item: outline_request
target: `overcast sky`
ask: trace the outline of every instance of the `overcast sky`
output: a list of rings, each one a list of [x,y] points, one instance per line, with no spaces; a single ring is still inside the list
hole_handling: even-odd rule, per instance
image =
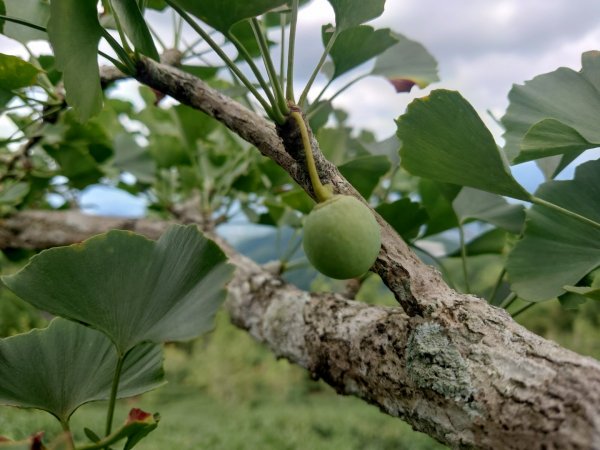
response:
[[[336,100],[336,104],[350,112],[350,122],[356,126],[376,131],[379,137],[383,138],[395,133],[394,120],[402,113],[410,100],[427,94],[432,88],[458,89],[475,107],[499,140],[501,131],[485,113],[490,110],[500,118],[507,107],[507,95],[513,83],[522,83],[536,75],[564,66],[579,70],[581,52],[600,48],[600,0],[387,0],[384,15],[369,24],[379,28],[387,27],[425,45],[437,60],[441,81],[424,90],[414,88],[410,94],[395,94],[389,82],[378,78],[371,78],[361,81]],[[300,11],[298,28],[296,78],[298,93],[322,52],[320,25],[334,21],[333,11],[327,0],[314,0]],[[162,36],[170,36],[171,17],[152,17]],[[22,48],[5,38],[0,37],[0,52],[23,54]],[[318,91],[324,80],[318,77],[316,84]],[[131,92],[134,88],[132,83],[124,92]],[[532,185],[541,179],[533,176]],[[5,122],[0,122],[0,127],[6,128]]]

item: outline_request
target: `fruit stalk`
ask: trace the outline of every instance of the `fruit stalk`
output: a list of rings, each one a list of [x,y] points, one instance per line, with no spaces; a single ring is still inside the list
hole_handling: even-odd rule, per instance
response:
[[[300,131],[304,149],[309,175],[313,189],[319,203],[325,202],[333,196],[332,192],[329,190],[322,184],[318,175],[307,128],[301,113],[297,111],[292,111],[291,116],[296,122]]]

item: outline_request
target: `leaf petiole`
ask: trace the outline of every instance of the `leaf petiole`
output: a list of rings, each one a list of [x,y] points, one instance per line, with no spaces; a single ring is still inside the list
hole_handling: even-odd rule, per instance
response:
[[[471,291],[469,283],[467,263],[467,252],[464,231],[463,223],[459,223],[458,229],[460,242],[461,258],[463,275],[464,279],[465,293],[469,294]]]
[[[499,308],[506,309],[517,299],[517,297],[516,293],[512,292],[499,304]]]
[[[123,364],[125,359],[125,355],[119,355],[113,378],[108,408],[107,413],[105,435],[109,436],[112,430],[112,427],[118,389],[120,378],[122,372]]]
[[[18,24],[40,31],[47,32],[46,28],[21,19],[16,18],[0,14],[0,20],[4,20],[10,22]]]
[[[128,53],[110,33],[106,29],[102,28],[102,35],[103,37],[115,52],[125,66],[127,70],[124,72],[130,75],[136,73],[135,64]]]
[[[600,223],[594,221],[584,216],[547,201],[533,195],[530,200],[533,204],[546,207],[560,213],[568,216],[574,219],[591,226],[597,229],[600,229]]]
[[[110,62],[118,69],[123,73],[127,73],[128,69],[128,67],[126,66],[118,60],[103,52],[99,50],[98,53],[101,56],[106,59]]]
[[[290,29],[288,50],[287,71],[286,80],[287,84],[286,89],[286,99],[292,102],[295,102],[293,85],[294,75],[294,62],[295,42],[297,23],[299,4],[299,0],[292,0],[292,9],[290,25]]]
[[[272,106],[279,108],[278,109],[284,116],[290,113],[276,70],[274,66],[263,30],[259,22],[255,17],[251,21],[251,25],[260,48],[263,59],[271,84],[274,88],[275,96],[277,104]]]
[[[490,304],[495,305],[494,300],[501,285],[503,280],[506,273],[506,269],[504,268],[503,268],[500,273],[495,283],[489,296],[488,301]]]
[[[106,0],[109,7],[115,23],[121,42],[122,47],[126,53],[132,53],[132,49],[130,48],[119,18],[114,9],[112,4],[112,0]]]
[[[244,85],[253,95],[265,110],[268,116],[273,118],[274,112],[269,104],[237,66],[225,53],[217,43],[211,38],[209,34],[200,27],[187,13],[171,0],[164,0],[168,5],[175,10],[192,29],[199,34],[223,61],[233,72]]]
[[[524,312],[533,306],[537,304],[537,302],[531,302],[521,308],[513,313],[511,315],[513,319],[520,315],[520,314]]]
[[[252,57],[246,48],[233,33],[229,32],[226,37],[232,42],[236,49],[240,54],[249,66],[256,78],[261,87],[265,93],[271,105],[274,112],[276,111],[276,107],[277,103],[268,83],[267,83],[259,69],[255,63]],[[279,117],[278,121],[284,118],[283,117]]]
[[[301,108],[305,104],[308,94],[316,77],[324,64],[328,55],[336,40],[339,33],[336,29],[331,36],[324,50],[320,59],[312,73],[300,97],[298,104]]]
[[[75,446],[69,423],[68,421],[60,421],[62,429],[65,434],[65,435],[67,442],[67,449],[71,450],[76,448],[75,447]]]

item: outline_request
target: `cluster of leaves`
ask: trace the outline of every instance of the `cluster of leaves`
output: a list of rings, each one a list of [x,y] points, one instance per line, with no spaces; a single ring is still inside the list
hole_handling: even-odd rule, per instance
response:
[[[219,247],[203,236],[195,226],[173,226],[156,242],[128,232],[112,231],[75,245],[47,250],[37,255],[17,274],[4,277],[3,281],[12,291],[35,307],[58,316],[44,329],[39,329],[0,340],[0,377],[3,381],[0,387],[0,404],[44,410],[56,417],[67,434],[68,448],[74,448],[70,435],[69,421],[76,409],[90,401],[109,400],[105,438],[100,438],[95,431],[85,430],[93,443],[76,447],[89,450],[106,447],[125,439],[125,449],[129,449],[156,427],[158,418],[137,412],[117,431],[111,432],[115,399],[138,395],[163,384],[162,342],[190,340],[210,330],[216,311],[225,297],[225,283],[229,280],[232,271]]]
[[[141,111],[124,101],[104,98],[97,60],[98,44],[102,39],[113,47],[113,56],[103,54],[127,73],[134,74],[126,65],[141,54],[156,59],[158,55],[149,27],[142,15],[146,9],[165,10],[166,2],[105,1],[99,19],[94,9],[96,2],[46,2],[26,0],[26,7],[10,0],[3,3],[7,18],[1,32],[26,46],[32,40],[49,40],[54,51],[54,55],[30,56],[29,62],[10,55],[0,55],[6,70],[0,72],[3,106],[18,130],[6,140],[0,155],[7,162],[1,175],[0,212],[5,214],[24,206],[40,208],[62,205],[67,208],[77,201],[78,191],[94,183],[109,183],[136,194],[143,193],[149,201],[151,209],[165,215],[172,214],[173,206],[193,197],[203,203],[199,206],[206,216],[220,210],[226,220],[234,197],[241,198],[244,209],[259,195],[275,190],[290,181],[272,163],[262,160],[244,144],[203,114],[183,106],[166,109],[154,106],[160,99],[144,88],[141,93],[145,104]],[[409,90],[414,83],[423,86],[437,79],[434,60],[421,45],[387,29],[376,30],[361,23],[382,14],[384,1],[357,8],[359,1],[331,1],[336,17],[336,29],[329,25],[323,27],[325,54],[331,56],[328,87],[341,76],[371,59],[377,58],[373,70],[352,80],[327,99],[322,99],[325,89],[307,110],[315,131],[327,122],[334,112],[331,100],[355,82],[368,75],[385,76],[400,90]],[[293,18],[292,2],[270,0],[249,5],[237,0],[224,2],[199,5],[194,2],[176,1],[171,4],[189,21],[190,12],[222,35],[223,40],[203,39],[182,49],[182,57],[195,63],[181,65],[182,69],[202,78],[210,84],[254,107],[247,96],[257,93],[253,83],[243,78],[226,81],[221,77],[225,68],[199,59],[211,48],[231,48],[239,54],[233,61],[221,52],[230,71],[245,63],[251,67],[265,96],[269,97],[279,78],[286,79],[288,86],[293,82],[293,67],[270,79],[272,86],[262,82],[254,59],[268,55],[269,48],[261,48],[251,26],[252,18],[265,12],[261,27],[287,26]],[[128,185],[119,176],[122,171],[135,176],[135,183]],[[121,46],[109,32],[110,27],[119,30]],[[277,102],[262,103],[267,113],[278,106]],[[64,114],[63,85],[70,110]],[[293,66],[293,42],[289,42],[290,62]],[[123,124],[144,124],[137,129]],[[176,36],[176,43],[183,47],[183,41]],[[314,72],[315,77],[321,66],[320,62]],[[286,100],[294,99],[291,91]],[[184,20],[179,16],[179,29]]]
[[[469,219],[482,220],[496,227],[463,247],[463,257],[475,256],[484,252],[503,255],[497,286],[503,282],[506,272],[512,293],[508,301],[517,296],[531,303],[557,298],[568,307],[576,306],[587,298],[598,299],[597,278],[591,272],[600,265],[600,160],[589,161],[577,167],[573,180],[558,181],[553,179],[584,151],[598,146],[597,130],[590,125],[591,118],[598,116],[600,52],[583,53],[581,71],[562,68],[554,72],[539,76],[521,86],[515,86],[509,95],[510,105],[502,121],[505,128],[505,147],[499,150],[492,136],[474,110],[462,96],[455,92],[436,90],[426,98],[414,101],[398,120],[398,136],[402,142],[400,154],[403,166],[411,173],[433,181],[443,188],[445,202],[452,205],[459,227]],[[508,163],[516,164],[536,160],[547,180],[531,195],[512,176]],[[523,206],[508,203],[499,196],[505,196],[534,204],[523,213]],[[507,241],[506,232],[514,237]]]

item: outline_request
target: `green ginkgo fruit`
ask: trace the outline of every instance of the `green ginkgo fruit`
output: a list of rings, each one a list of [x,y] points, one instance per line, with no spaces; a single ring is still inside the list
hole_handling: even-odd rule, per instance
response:
[[[356,198],[344,195],[336,195],[316,206],[305,219],[303,244],[304,250],[311,264],[321,273],[335,279],[347,279],[357,277],[368,271],[375,261],[379,252],[381,244],[380,228],[370,209]]]

